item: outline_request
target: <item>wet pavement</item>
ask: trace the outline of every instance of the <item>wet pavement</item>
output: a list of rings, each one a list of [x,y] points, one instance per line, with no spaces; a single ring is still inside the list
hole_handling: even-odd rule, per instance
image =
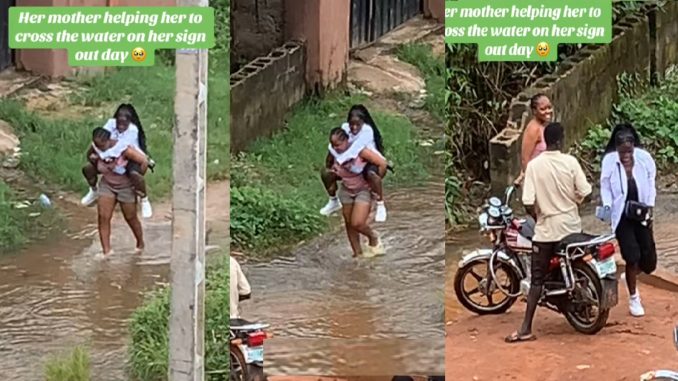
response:
[[[267,322],[276,336],[266,344],[266,372],[273,375],[337,375],[432,374],[444,372],[443,274],[444,270],[444,237],[443,184],[406,191],[387,191],[388,222],[372,225],[381,235],[387,251],[385,256],[369,259],[353,260],[344,229],[329,233],[286,255],[267,263],[242,265],[253,289],[253,300],[242,304],[243,318]]]

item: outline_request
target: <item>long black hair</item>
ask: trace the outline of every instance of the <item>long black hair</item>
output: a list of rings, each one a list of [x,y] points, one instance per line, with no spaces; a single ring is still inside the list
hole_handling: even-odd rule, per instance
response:
[[[639,134],[633,126],[629,123],[618,123],[613,129],[610,138],[603,154],[603,157],[612,152],[616,151],[618,145],[620,145],[624,139],[624,137],[633,137],[633,142],[635,147],[642,147],[642,145]]]
[[[350,123],[351,118],[356,117],[360,118],[364,123],[369,125],[372,127],[374,135],[375,145],[378,151],[383,155],[384,153],[384,149],[383,142],[381,134],[369,112],[365,106],[361,104],[357,104],[352,106],[348,113],[347,120]]]
[[[113,117],[117,119],[118,114],[123,111],[129,112],[130,116],[130,122],[137,126],[138,130],[138,134],[139,146],[142,151],[147,155],[149,155],[147,149],[145,132],[144,131],[138,115],[135,109],[132,105],[128,103],[124,103],[119,106],[115,112]]]

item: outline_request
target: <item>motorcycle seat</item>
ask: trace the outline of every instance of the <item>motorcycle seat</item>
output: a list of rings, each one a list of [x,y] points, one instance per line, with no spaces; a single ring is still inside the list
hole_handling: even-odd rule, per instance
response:
[[[243,331],[252,331],[264,329],[269,327],[269,325],[257,323],[250,322],[243,319],[230,319],[230,329],[234,330]]]
[[[585,233],[576,233],[566,236],[558,245],[557,250],[559,253],[563,253],[568,245],[590,241],[598,237],[598,236]]]

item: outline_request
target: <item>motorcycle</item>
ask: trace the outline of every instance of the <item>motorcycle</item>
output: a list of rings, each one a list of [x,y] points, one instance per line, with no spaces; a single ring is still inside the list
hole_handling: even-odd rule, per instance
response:
[[[264,372],[264,344],[265,340],[272,338],[272,334],[266,331],[269,326],[268,324],[252,323],[242,319],[232,319],[230,327],[230,381],[266,381],[267,378]],[[249,299],[249,296],[241,296],[239,300]]]
[[[658,371],[653,371],[646,373],[641,376],[640,381],[649,381],[653,380],[660,381],[678,381],[678,372],[667,370],[656,370]],[[674,329],[674,345],[678,350],[678,325]]]
[[[515,218],[509,204],[516,188],[510,185],[505,192],[505,201],[493,196],[486,202],[478,218],[481,233],[488,237],[493,249],[478,249],[464,256],[461,260],[454,279],[454,287],[457,298],[463,306],[472,312],[481,315],[505,313],[521,296],[527,297],[530,287],[532,240],[534,235],[535,221],[530,217],[523,219]],[[585,334],[597,334],[606,324],[610,309],[618,303],[617,270],[615,256],[614,234],[596,236],[583,233],[569,235],[558,245],[557,254],[550,261],[543,294],[537,304],[563,314],[574,329]],[[469,279],[478,283],[469,289],[464,286]],[[503,300],[494,301],[498,290]],[[475,271],[478,266],[485,272],[484,276]],[[480,295],[480,302],[471,298],[476,294]]]

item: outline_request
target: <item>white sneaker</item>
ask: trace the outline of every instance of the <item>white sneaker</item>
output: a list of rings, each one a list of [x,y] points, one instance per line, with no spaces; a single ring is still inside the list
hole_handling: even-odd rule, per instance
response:
[[[644,316],[645,312],[643,306],[642,306],[640,297],[637,292],[636,295],[630,297],[629,300],[629,309],[632,316],[636,317],[640,317]]]
[[[326,205],[321,209],[320,210],[320,214],[327,216],[328,216],[342,208],[342,204],[341,203],[337,197],[331,197]]]
[[[146,219],[152,217],[152,209],[150,201],[149,202],[148,197],[145,197],[141,199],[141,211],[142,217]]]
[[[387,215],[387,211],[385,207],[384,201],[383,200],[381,201],[377,201],[377,203],[375,219],[376,222],[382,222],[386,221]]]
[[[89,207],[93,205],[97,200],[98,198],[98,194],[96,188],[90,188],[88,192],[81,200],[81,204],[84,206]]]

